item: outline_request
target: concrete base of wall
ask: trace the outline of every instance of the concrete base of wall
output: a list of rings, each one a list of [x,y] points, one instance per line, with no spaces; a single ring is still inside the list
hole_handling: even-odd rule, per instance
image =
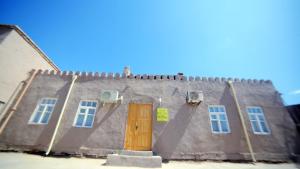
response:
[[[164,157],[163,154],[157,153],[159,155],[164,159],[169,160],[191,160],[200,161],[204,160],[223,161],[247,161],[251,162],[251,157],[249,153],[235,153],[213,152],[200,152],[198,153],[174,153],[169,157]],[[53,150],[52,155],[61,154],[67,154],[71,156],[75,156],[79,157],[83,156],[95,158],[106,158],[109,154],[132,155],[132,151],[127,151],[112,149],[94,149],[87,148],[83,149],[80,149],[76,151],[59,151]],[[275,162],[288,162],[292,160],[290,155],[286,153],[276,154],[278,153],[269,153],[255,153],[255,156],[258,161]],[[29,152],[44,152],[47,147],[40,146],[36,146],[22,145],[23,146],[5,145],[0,143],[0,151],[6,151]],[[146,154],[151,155],[146,151],[144,155]],[[152,152],[150,151],[150,152],[152,156]]]
[[[136,167],[155,168],[160,168],[162,165],[162,158],[159,156],[152,156],[152,152],[146,151],[121,151],[120,154],[110,154],[107,156],[107,160],[106,165],[115,166],[132,166]]]
[[[250,162],[252,161],[250,153],[234,153],[214,152],[207,152],[199,153],[201,152],[197,153],[184,153],[178,154],[180,153],[175,153],[170,157],[165,158],[162,156],[164,159],[175,160],[197,160],[195,161],[202,160],[224,161],[241,161]],[[267,153],[254,153],[255,157],[257,161],[279,162],[286,162],[291,161],[290,159],[290,155],[286,153],[280,153],[282,154],[274,153],[269,153],[265,152]]]

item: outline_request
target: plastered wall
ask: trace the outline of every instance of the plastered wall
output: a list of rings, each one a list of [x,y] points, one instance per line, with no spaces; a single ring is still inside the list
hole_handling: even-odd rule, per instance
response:
[[[295,130],[294,125],[283,105],[279,95],[270,81],[260,80],[244,80],[234,79],[173,76],[132,75],[127,77],[119,74],[93,73],[75,73],[79,76],[74,85],[56,138],[51,151],[102,156],[123,149],[128,109],[128,103],[153,103],[153,116],[152,151],[166,159],[192,159],[201,160],[205,159],[224,160],[249,160],[250,158],[238,114],[227,80],[233,80],[233,82],[250,137],[257,160],[287,160],[293,145],[293,139]],[[1,136],[0,141],[2,149],[12,148],[45,151],[50,141],[69,86],[74,72],[47,72],[39,72]],[[34,110],[39,99],[45,97],[52,97],[59,98],[48,125],[29,125],[28,121]],[[86,99],[98,101],[96,117],[92,128],[78,128],[73,126],[74,121],[79,102]],[[231,132],[227,134],[212,134],[208,111],[208,105],[224,105],[226,109]],[[246,110],[246,106],[260,106],[263,110],[271,131],[270,135],[255,135],[252,131]],[[110,104],[101,104],[99,98],[102,90],[118,90],[120,95],[125,99],[121,102]],[[199,90],[204,92],[204,101],[198,106],[193,106],[186,103],[185,98],[187,90]],[[156,109],[159,105],[159,98],[162,98],[162,107],[168,108],[170,118],[168,122],[156,122]]]
[[[0,26],[0,65],[1,69],[0,74],[0,101],[7,103],[9,99],[21,81],[26,80],[28,76],[28,72],[34,69],[50,69],[50,70],[54,69],[29,43],[24,40],[22,36],[18,33],[17,33],[15,29]]]

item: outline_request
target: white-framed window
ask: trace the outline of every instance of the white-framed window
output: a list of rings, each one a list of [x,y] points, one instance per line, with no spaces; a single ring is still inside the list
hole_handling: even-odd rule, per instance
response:
[[[230,133],[230,130],[227,116],[225,106],[221,105],[211,105],[209,106],[208,107],[209,115],[210,117],[211,129],[213,133]]]
[[[247,109],[246,107],[249,118],[249,119],[251,123],[252,129],[255,134],[270,134],[270,130],[267,123],[265,119],[264,113],[261,107],[251,106],[247,107]]]
[[[77,127],[81,127],[92,128],[94,120],[94,119],[96,112],[97,105],[97,101],[81,100],[83,101],[80,101],[77,112],[73,125],[73,126]]]
[[[38,103],[33,114],[32,115],[29,121],[29,124],[48,124],[48,122],[54,109],[55,105],[57,101],[57,99],[55,98],[42,98]]]

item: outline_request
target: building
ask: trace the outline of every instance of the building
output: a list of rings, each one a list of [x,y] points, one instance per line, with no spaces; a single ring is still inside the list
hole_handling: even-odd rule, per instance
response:
[[[298,131],[300,134],[300,104],[295,104],[297,105],[292,105],[286,106],[287,109],[295,123]]]
[[[300,162],[299,153],[300,155],[300,104],[295,104],[297,105],[292,105],[286,106],[287,109],[296,125],[297,131],[298,132],[297,136],[295,140],[296,143],[294,144],[296,145],[294,149],[294,154],[295,152],[294,156],[296,156],[293,158],[299,158],[294,160]]]
[[[143,75],[103,73],[40,71],[33,70],[29,78],[27,86],[16,100],[15,110],[10,116],[6,117],[7,123],[1,125],[0,145],[2,150],[39,151],[61,153],[105,156],[123,149],[134,150],[150,150],[166,159],[221,160],[243,160],[284,161],[288,160],[293,151],[296,128],[292,120],[282,102],[280,95],[269,80],[252,80],[225,78],[186,77],[182,75]],[[196,100],[197,104],[191,104]],[[200,95],[191,95],[196,93]]]
[[[34,69],[45,69],[54,70],[58,71],[59,69],[33,41],[17,26],[13,25],[6,25],[0,24],[0,65],[1,69],[0,74],[0,121],[2,118],[1,112],[9,106],[10,102],[14,98],[16,93],[21,89],[23,85],[23,81],[28,77],[28,72]]]

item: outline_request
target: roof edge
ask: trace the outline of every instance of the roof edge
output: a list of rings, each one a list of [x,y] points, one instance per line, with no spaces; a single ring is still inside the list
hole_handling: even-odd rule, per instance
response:
[[[54,62],[43,52],[29,36],[17,25],[4,24],[0,24],[0,26],[6,27],[16,30],[17,33],[28,43],[45,59],[56,71],[60,71],[60,70],[56,64],[54,64]]]
[[[231,81],[234,83],[251,84],[273,84],[271,80],[257,79],[244,79],[234,78],[228,77],[230,78],[220,77],[207,77],[193,76],[171,75],[164,75],[136,74],[137,75],[131,74],[129,75],[117,73],[95,72],[91,72],[69,71],[63,71],[45,70],[37,69],[38,73],[36,73],[40,75],[51,76],[62,76],[60,77],[71,76],[76,75],[82,78],[99,79],[116,79],[114,80],[125,79],[146,80],[162,80],[173,81],[171,80],[178,81],[187,81],[191,82],[196,81],[217,82],[219,83]]]

